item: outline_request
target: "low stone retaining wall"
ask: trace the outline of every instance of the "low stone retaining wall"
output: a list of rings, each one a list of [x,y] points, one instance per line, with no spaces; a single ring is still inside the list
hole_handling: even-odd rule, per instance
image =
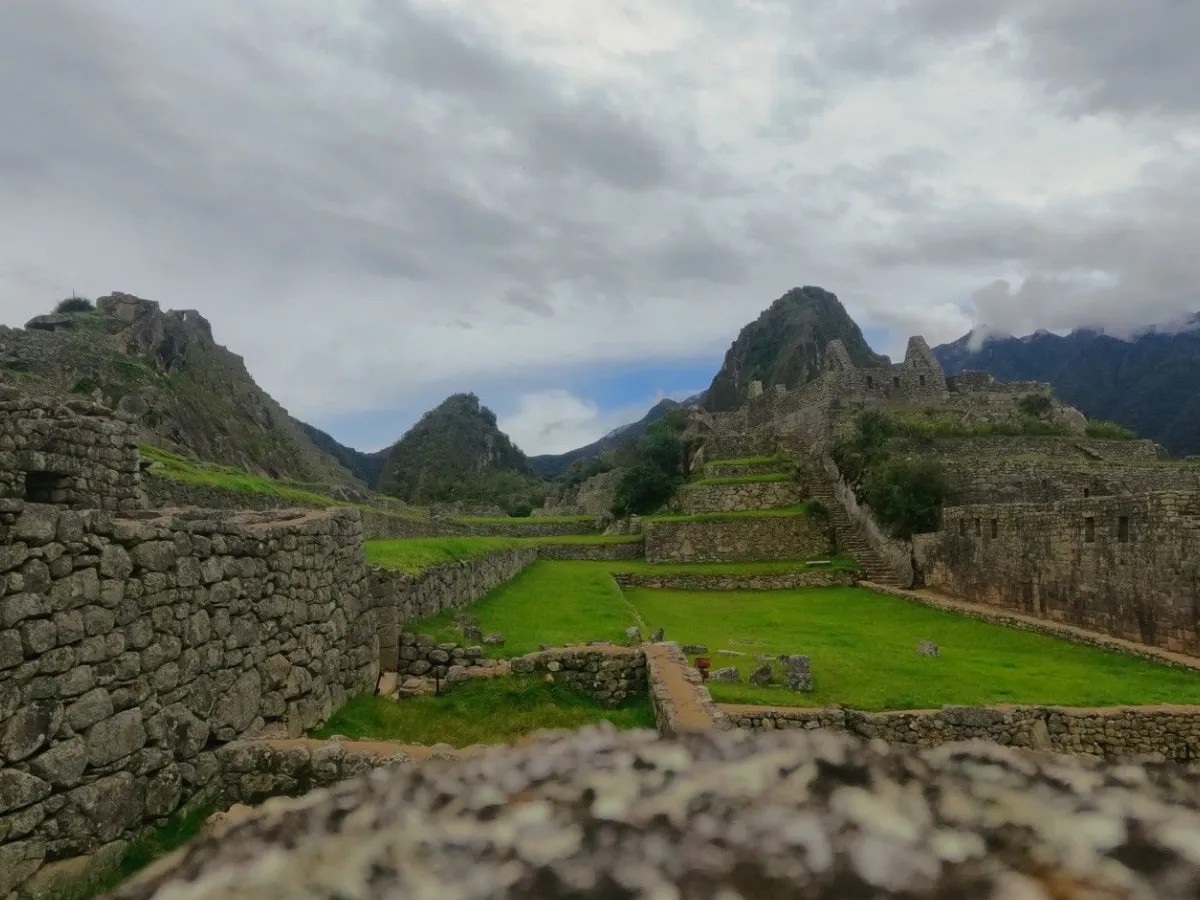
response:
[[[479,599],[495,587],[510,580],[537,559],[538,549],[521,547],[498,551],[478,558],[430,568],[415,576],[376,567],[368,567],[368,587],[373,606],[376,610],[380,649],[379,663],[384,671],[396,671],[401,633],[406,624],[434,616],[446,609],[463,607]]]
[[[805,493],[801,486],[790,480],[786,481],[717,485],[687,485],[678,493],[678,502],[683,513],[692,514],[790,507],[798,504],[804,499]]]
[[[755,575],[681,574],[643,574],[615,573],[613,578],[622,589],[633,587],[689,591],[757,591],[820,587],[849,586],[855,583],[854,572],[819,570],[799,571],[787,573]]]
[[[713,701],[698,670],[689,665],[679,645],[674,643],[659,643],[645,646],[648,686],[659,733],[665,736],[675,736],[683,733],[727,728],[731,727],[725,715]]]
[[[540,546],[537,553],[540,558],[559,560],[608,561],[623,561],[639,559],[643,556],[644,546],[642,541],[634,542],[591,545],[570,545],[552,544]]]
[[[243,491],[211,485],[198,485],[155,475],[151,469],[143,479],[143,487],[151,508],[178,508],[195,507],[213,509],[266,511],[289,506],[297,506],[295,502],[279,496],[253,491]]]
[[[613,646],[555,648],[511,660],[510,666],[512,674],[545,674],[557,683],[563,683],[607,705],[615,706],[632,697],[645,694],[647,690],[647,658],[642,649]]]
[[[730,562],[799,560],[817,557],[830,551],[830,540],[820,527],[805,515],[733,518],[710,521],[660,521],[648,520],[644,522],[646,559],[650,562]]]
[[[929,747],[965,740],[982,739],[1009,746],[1111,759],[1150,756],[1182,762],[1200,760],[1200,707],[1123,707],[1092,709],[1032,706],[1002,707],[946,707],[936,710],[869,713],[846,709],[806,709],[723,705],[719,706],[734,727],[757,731],[783,729],[835,729],[867,738],[879,738],[892,743]]]
[[[584,534],[593,534],[598,532],[596,521],[582,522],[554,522],[531,517],[523,519],[514,519],[509,522],[475,523],[456,521],[448,519],[432,520],[431,525],[441,533],[472,536],[533,537],[557,537]]]

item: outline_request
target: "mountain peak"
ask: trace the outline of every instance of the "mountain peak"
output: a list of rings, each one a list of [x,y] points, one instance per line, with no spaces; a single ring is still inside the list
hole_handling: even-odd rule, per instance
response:
[[[858,366],[881,365],[883,359],[871,350],[858,326],[849,315],[835,294],[814,285],[792,289],[776,300],[753,322],[744,327],[727,354],[723,365],[706,394],[705,405],[711,411],[731,411],[746,401],[750,382],[761,381],[766,388],[779,384],[790,389],[806,384],[819,374],[824,353],[831,341],[840,340],[852,362]]]

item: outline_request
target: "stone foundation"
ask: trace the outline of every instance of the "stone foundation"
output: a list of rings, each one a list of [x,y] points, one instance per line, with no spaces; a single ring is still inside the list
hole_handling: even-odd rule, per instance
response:
[[[540,546],[537,551],[539,558],[558,560],[608,561],[622,561],[638,559],[643,556],[644,548],[642,541],[635,542],[591,545],[549,544]]]
[[[722,485],[687,485],[678,493],[678,501],[681,511],[686,514],[695,514],[793,507],[805,499],[806,493],[800,485],[793,481],[768,482]]]
[[[1200,759],[1200,707],[1137,707],[1090,709],[1047,707],[947,707],[937,710],[868,713],[845,709],[779,708],[723,705],[719,706],[734,727],[757,731],[787,729],[834,729],[866,738],[879,738],[890,743],[926,747],[967,740],[986,740],[1002,745],[1117,760],[1135,757],[1152,757],[1188,763]]]

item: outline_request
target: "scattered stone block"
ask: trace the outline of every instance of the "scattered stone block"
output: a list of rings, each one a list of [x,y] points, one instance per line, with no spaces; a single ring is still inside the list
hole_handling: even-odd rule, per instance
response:
[[[502,647],[505,643],[505,636],[501,633],[493,633],[483,637],[482,642],[484,645],[489,646]]]
[[[709,675],[709,680],[727,683],[740,683],[741,679],[740,673],[736,667],[725,667],[714,671]]]
[[[651,633],[650,640],[653,643],[658,643],[663,641],[665,637],[665,631],[663,628],[659,628]]]
[[[767,686],[773,683],[774,677],[772,669],[769,664],[763,664],[754,670],[749,677],[749,681],[752,685],[759,686]]]
[[[382,696],[388,697],[393,696],[396,692],[398,687],[399,677],[398,673],[392,672],[386,672],[380,677],[377,693]]]
[[[708,653],[708,649],[706,645],[686,644],[681,646],[681,651],[686,655],[692,656],[699,655],[704,655]]]
[[[483,640],[483,634],[480,628],[475,625],[465,625],[460,630],[465,640],[478,642]]]
[[[630,641],[641,642],[641,632],[639,627],[634,626],[627,629],[626,632],[626,636]]]
[[[918,654],[924,657],[940,657],[940,648],[936,643],[928,640],[923,640],[918,642],[917,647]]]
[[[727,656],[742,657],[748,656],[745,652],[723,649],[717,651],[717,655]]]
[[[785,668],[785,682],[789,689],[796,692],[811,692],[813,688],[810,659],[806,656],[798,655],[783,655],[778,658]]]

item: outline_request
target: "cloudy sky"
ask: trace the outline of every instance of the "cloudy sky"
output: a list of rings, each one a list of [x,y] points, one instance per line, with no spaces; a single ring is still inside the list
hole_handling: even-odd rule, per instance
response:
[[[451,390],[476,390],[529,453],[568,450],[639,414],[659,397],[705,388],[736,331],[790,286],[816,283],[838,293],[878,350],[895,354],[913,331],[941,343],[977,325],[1017,333],[1086,325],[1125,328],[1200,311],[1200,53],[1200,4],[1194,0],[382,0],[1,0],[0,10],[0,322],[18,325],[73,291],[95,296],[118,289],[204,313],[217,336],[291,412],[366,450],[387,444]]]

